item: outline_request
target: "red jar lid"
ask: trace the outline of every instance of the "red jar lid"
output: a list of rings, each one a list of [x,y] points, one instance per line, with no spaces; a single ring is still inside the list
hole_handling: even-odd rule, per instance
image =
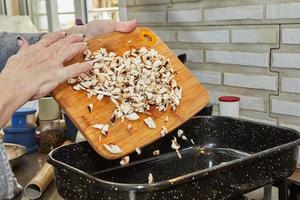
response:
[[[220,100],[218,101],[227,102],[235,102],[240,101],[240,98],[235,96],[222,96],[218,98]]]

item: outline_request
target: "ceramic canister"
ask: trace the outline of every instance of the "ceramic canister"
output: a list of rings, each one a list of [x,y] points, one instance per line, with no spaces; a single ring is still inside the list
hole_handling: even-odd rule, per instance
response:
[[[223,96],[219,97],[219,110],[220,116],[225,116],[238,118],[239,116],[239,106],[240,98],[235,96]]]

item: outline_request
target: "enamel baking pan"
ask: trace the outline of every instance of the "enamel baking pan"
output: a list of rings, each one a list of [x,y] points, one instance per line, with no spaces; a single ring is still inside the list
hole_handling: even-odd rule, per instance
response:
[[[181,199],[185,200],[222,199],[238,199],[245,193],[291,175],[295,169],[298,157],[300,138],[298,132],[291,129],[273,126],[237,119],[222,117],[195,117],[180,127],[188,139],[177,138],[178,142],[181,146],[180,151],[182,158],[171,148],[171,141],[177,134],[177,130],[149,146],[142,148],[142,154],[132,153],[130,157],[130,164],[121,167],[119,160],[107,160],[101,157],[91,148],[87,142],[83,142],[57,148],[49,154],[48,162],[54,166],[56,183],[59,194],[65,199],[76,200],[82,199],[121,200],[166,200]],[[153,176],[154,182],[149,184],[147,179],[150,172]],[[153,151],[160,149],[160,156],[153,156]]]

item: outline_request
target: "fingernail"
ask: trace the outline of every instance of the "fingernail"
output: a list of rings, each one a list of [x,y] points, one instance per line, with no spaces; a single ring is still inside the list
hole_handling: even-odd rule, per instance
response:
[[[84,36],[86,35],[79,33],[81,34],[75,34],[78,36],[82,38],[86,37]]]
[[[22,38],[21,37],[17,37],[17,40],[18,46],[22,46],[24,43]]]

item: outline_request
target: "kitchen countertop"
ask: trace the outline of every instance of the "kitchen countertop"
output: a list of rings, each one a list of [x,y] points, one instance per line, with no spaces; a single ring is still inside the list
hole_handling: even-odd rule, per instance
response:
[[[33,178],[39,168],[40,164],[44,162],[45,162],[47,158],[47,154],[42,154],[38,152],[33,152],[35,153],[27,154],[21,158],[19,165],[14,168],[13,171],[19,182],[23,187]],[[62,200],[56,189],[56,187],[54,181],[53,181],[46,190],[43,195],[41,199],[50,200]],[[24,200],[28,199],[23,194],[19,194],[18,196],[13,199],[15,200]]]

